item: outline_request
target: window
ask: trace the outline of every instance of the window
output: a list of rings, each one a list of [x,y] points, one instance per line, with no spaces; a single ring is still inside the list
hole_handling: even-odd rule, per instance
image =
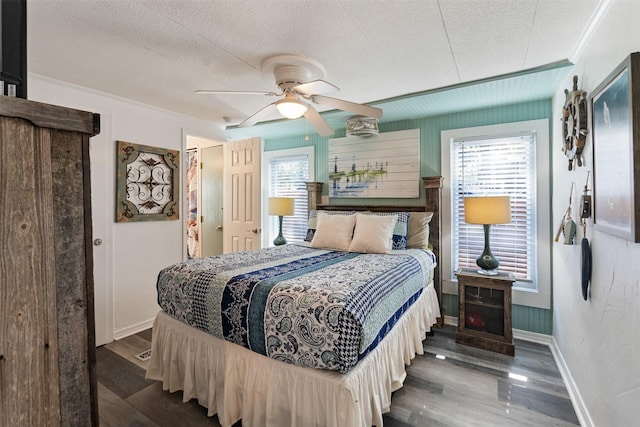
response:
[[[264,153],[263,170],[267,174],[263,176],[263,180],[266,184],[264,194],[263,206],[267,206],[267,197],[291,197],[295,199],[293,216],[283,217],[283,235],[287,241],[303,240],[307,231],[308,209],[308,201],[306,187],[306,183],[314,179],[313,166],[313,147],[305,147],[300,149],[270,151]],[[265,224],[263,234],[263,246],[271,246],[273,241],[278,234],[278,218],[267,214],[263,208],[263,224]]]
[[[500,262],[499,270],[513,273],[516,279],[512,301],[517,304],[550,309],[550,255],[549,136],[548,119],[533,121],[442,131],[442,173],[445,178],[443,197],[443,226],[449,228],[451,234],[443,233],[443,242],[441,254],[443,270],[444,292],[456,294],[454,271],[458,268],[476,268],[476,259],[484,248],[484,235],[482,226],[464,223],[464,198],[468,196],[491,195],[510,195],[511,201],[512,223],[491,226],[491,250]]]
[[[509,195],[511,199],[512,223],[492,225],[490,236],[492,252],[500,262],[500,270],[513,273],[518,281],[518,286],[535,290],[536,259],[535,240],[536,231],[535,192],[535,133],[530,131],[523,134],[504,135],[478,139],[458,138],[451,141],[452,253],[453,269],[461,268],[475,268],[478,255],[483,252],[484,242],[483,227],[476,224],[466,224],[464,217],[464,198],[470,196],[486,196]]]

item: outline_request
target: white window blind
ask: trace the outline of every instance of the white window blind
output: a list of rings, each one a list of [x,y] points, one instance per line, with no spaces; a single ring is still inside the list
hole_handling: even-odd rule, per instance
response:
[[[512,223],[492,225],[490,231],[490,249],[500,263],[499,270],[513,273],[518,282],[517,287],[535,289],[537,268],[536,227],[536,163],[535,132],[527,132],[517,134],[471,139],[454,139],[451,148],[452,201],[452,259],[454,268],[476,268],[476,258],[482,253],[484,246],[484,234],[482,225],[464,223],[464,197],[470,196],[510,195]]]
[[[307,211],[308,199],[305,183],[309,181],[309,155],[303,155],[277,157],[269,160],[269,197],[290,197],[295,198],[294,209],[294,216],[283,216],[283,235],[287,241],[303,240],[306,235],[308,222],[308,215]],[[268,222],[268,229],[269,241],[273,240],[278,234],[278,217],[270,216]]]

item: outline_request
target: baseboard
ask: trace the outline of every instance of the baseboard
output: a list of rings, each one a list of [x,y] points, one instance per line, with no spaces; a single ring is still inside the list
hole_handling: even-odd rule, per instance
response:
[[[448,325],[457,326],[457,317],[445,315],[444,318],[444,324]]]
[[[119,340],[151,328],[155,319],[156,318],[151,318],[151,319],[132,325],[122,329],[114,330],[113,336],[114,340]]]
[[[560,372],[577,416],[581,426],[584,427],[593,427],[594,424],[589,414],[576,384],[572,377],[565,360],[560,351],[554,337],[551,337],[550,349]]]
[[[538,333],[522,330],[517,329],[513,329],[513,338],[521,340],[551,346],[552,336],[544,334]]]
[[[526,331],[525,330],[513,329],[513,337],[522,340],[541,344],[551,346],[552,338],[550,335],[543,334]],[[458,322],[458,318],[453,316],[449,316],[445,315],[444,322],[446,325],[457,326]]]

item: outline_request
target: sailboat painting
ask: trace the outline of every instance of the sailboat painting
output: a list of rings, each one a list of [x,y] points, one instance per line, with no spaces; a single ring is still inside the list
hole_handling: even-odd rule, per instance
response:
[[[420,156],[420,129],[411,129],[402,131],[382,133],[377,136],[359,139],[352,137],[339,138],[330,140],[328,153],[329,167],[329,197],[336,198],[419,198]]]

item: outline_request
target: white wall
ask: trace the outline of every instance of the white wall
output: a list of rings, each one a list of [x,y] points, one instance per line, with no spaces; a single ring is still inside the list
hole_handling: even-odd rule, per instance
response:
[[[581,258],[580,245],[568,246],[558,243],[554,243],[553,258],[554,310],[553,335],[569,375],[570,384],[576,388],[578,409],[583,414],[582,425],[607,426],[638,425],[640,397],[640,244],[635,244],[594,230],[591,219],[588,223],[587,235],[592,245],[593,265],[591,299],[585,302],[582,297],[580,275]],[[574,195],[572,211],[578,213],[578,202],[593,160],[592,141],[589,140],[585,152],[586,166],[572,172],[567,171],[567,161],[560,149],[562,140],[560,125],[561,109],[565,99],[563,90],[572,88],[571,76],[578,75],[578,87],[590,94],[609,73],[632,52],[640,51],[640,33],[638,29],[640,2],[632,0],[614,0],[575,62],[574,70],[554,97],[554,126],[552,175],[554,184],[553,205],[554,227],[557,227],[567,206],[571,182],[575,182],[577,191]],[[583,236],[579,230],[578,243]]]
[[[225,140],[222,129],[212,123],[180,115],[89,89],[30,74],[28,99],[95,112],[101,114],[101,134],[91,139],[91,156],[94,228],[94,237],[101,237],[104,245],[94,247],[97,317],[102,316],[105,320],[104,330],[97,330],[97,343],[111,341],[148,328],[159,309],[155,286],[158,272],[165,266],[183,260],[183,224],[184,212],[181,204],[180,221],[156,221],[125,223],[115,223],[115,169],[116,141],[120,140],[182,151],[185,134]],[[180,195],[182,199],[184,177],[182,173]]]

